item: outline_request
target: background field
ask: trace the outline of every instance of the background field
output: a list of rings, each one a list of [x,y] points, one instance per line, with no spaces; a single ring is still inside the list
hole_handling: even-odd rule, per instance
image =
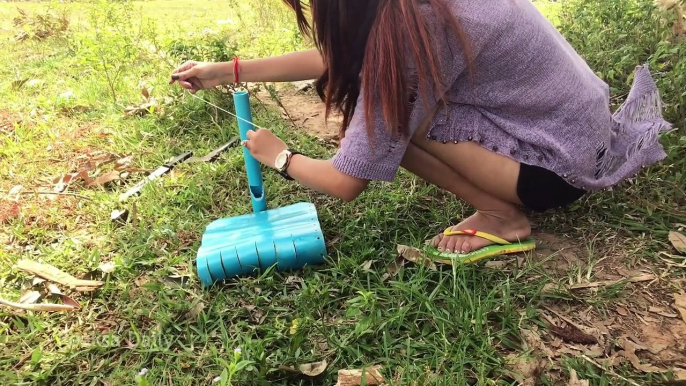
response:
[[[532,216],[540,248],[534,254],[467,267],[437,269],[396,259],[396,244],[417,245],[472,212],[470,208],[402,171],[394,184],[375,184],[355,202],[345,204],[287,182],[265,170],[269,206],[275,207],[306,200],[316,203],[329,247],[329,264],[293,273],[268,272],[258,277],[235,280],[208,291],[200,289],[192,264],[205,226],[215,219],[250,212],[241,153],[234,148],[212,164],[185,164],[145,189],[134,204],[118,205],[117,195],[171,157],[190,149],[201,157],[237,133],[234,119],[168,85],[170,69],[185,60],[230,60],[236,53],[245,58],[274,55],[310,47],[294,26],[290,12],[278,0],[125,2],[0,2],[0,224],[0,298],[15,301],[30,290],[46,291],[15,265],[22,258],[50,263],[74,275],[107,282],[94,294],[60,289],[81,306],[77,311],[50,313],[0,307],[0,384],[47,385],[211,384],[217,376],[232,384],[335,384],[338,370],[380,365],[388,384],[446,385],[567,384],[575,376],[591,385],[641,385],[673,379],[686,380],[686,273],[686,259],[673,240],[686,229],[686,31],[678,8],[661,10],[650,0],[600,0],[536,1],[537,5],[612,87],[614,107],[622,102],[631,84],[634,66],[648,62],[665,100],[665,113],[675,130],[660,138],[670,156],[617,189],[590,196],[567,210]],[[322,107],[311,93],[264,84],[254,95],[255,121],[311,155],[325,157],[335,153],[335,128],[321,125]],[[226,89],[201,94],[203,98],[232,111],[232,102]],[[324,361],[314,376],[300,373],[300,365]],[[128,222],[111,221],[112,210],[129,210]],[[51,296],[39,302],[60,302]]]

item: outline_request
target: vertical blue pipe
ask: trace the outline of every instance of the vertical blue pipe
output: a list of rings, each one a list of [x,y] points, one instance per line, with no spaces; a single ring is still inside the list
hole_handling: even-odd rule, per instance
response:
[[[267,206],[260,164],[250,153],[247,148],[243,148],[243,152],[253,208],[255,213],[259,213],[267,210]],[[234,94],[234,101],[236,112],[238,124],[241,140],[247,140],[247,132],[256,128],[250,124],[253,122],[250,106],[249,95],[247,91],[239,91]]]

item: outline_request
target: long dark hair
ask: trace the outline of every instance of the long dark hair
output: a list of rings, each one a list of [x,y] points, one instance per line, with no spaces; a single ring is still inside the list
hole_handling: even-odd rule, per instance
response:
[[[325,103],[327,118],[334,107],[342,113],[343,121],[339,131],[342,139],[354,113],[359,93],[363,93],[365,117],[368,133],[371,137],[375,103],[380,103],[387,128],[399,134],[408,134],[409,104],[417,95],[408,78],[406,48],[409,44],[417,70],[419,92],[428,93],[430,80],[436,92],[442,92],[441,71],[435,50],[431,43],[430,29],[420,10],[420,3],[429,4],[437,16],[450,24],[460,43],[467,62],[471,64],[471,55],[465,34],[458,22],[451,14],[446,2],[450,0],[284,0],[295,12],[299,28],[304,35],[311,38],[323,57],[326,70],[317,81],[316,88],[319,95]],[[311,9],[312,26],[304,12]]]

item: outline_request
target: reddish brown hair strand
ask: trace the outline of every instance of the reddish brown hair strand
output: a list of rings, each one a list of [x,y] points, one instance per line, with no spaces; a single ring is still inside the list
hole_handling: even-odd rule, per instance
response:
[[[317,81],[316,88],[319,95],[325,103],[327,118],[334,107],[342,114],[343,120],[340,129],[340,138],[342,139],[355,111],[358,98],[361,92],[364,100],[365,121],[371,138],[375,105],[379,102],[387,128],[397,134],[408,134],[409,106],[418,96],[417,91],[427,98],[431,89],[440,99],[448,85],[443,84],[437,50],[431,43],[436,40],[420,8],[420,4],[428,4],[437,17],[450,25],[460,44],[471,73],[471,56],[467,38],[456,18],[452,16],[446,0],[309,0],[309,4],[302,0],[284,0],[295,12],[301,32],[312,39],[323,58],[326,70]],[[417,70],[417,79],[409,79],[408,60],[412,60]],[[311,10],[311,25],[305,10]],[[409,48],[412,57],[406,56]]]

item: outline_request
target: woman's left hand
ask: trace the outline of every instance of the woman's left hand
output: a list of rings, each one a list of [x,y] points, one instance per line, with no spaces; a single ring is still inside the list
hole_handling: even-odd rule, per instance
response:
[[[277,155],[287,149],[287,145],[279,138],[274,135],[271,131],[264,129],[259,129],[256,131],[251,130],[247,132],[248,140],[243,142],[243,144],[250,152],[253,157],[263,164],[274,167]]]

